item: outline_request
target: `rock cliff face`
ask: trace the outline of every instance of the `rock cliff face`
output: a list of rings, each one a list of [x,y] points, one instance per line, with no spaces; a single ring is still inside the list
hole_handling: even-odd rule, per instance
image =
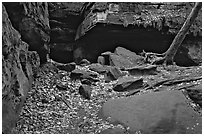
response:
[[[39,62],[40,63],[38,54],[34,51],[28,51],[28,44],[21,40],[21,36],[17,30],[15,30],[9,18],[6,10],[3,3],[2,8],[2,132],[5,133],[10,133],[10,132],[13,126],[14,127],[16,122],[18,118],[18,115],[25,100],[28,92],[31,86],[33,78],[33,74],[35,73],[35,69],[39,66]]]
[[[111,2],[69,3],[63,2],[61,3],[48,3],[50,17],[49,15],[51,30],[51,47],[50,58],[58,62],[67,63],[72,61],[79,62],[84,58],[85,58],[92,62],[96,62],[97,58],[102,52],[109,51],[114,51],[116,47],[120,46],[140,54],[144,50],[147,52],[163,53],[168,49],[175,36],[180,29],[195,3],[141,3],[133,2],[135,3],[121,3]],[[189,31],[189,33],[182,44],[183,45],[179,50],[175,58],[177,65],[184,66],[199,65],[201,60],[201,42],[202,32],[201,23],[202,25],[201,17],[202,13],[200,12],[198,16]],[[198,55],[194,54],[198,51]]]
[[[49,52],[49,47],[48,47],[50,39],[49,34],[49,21],[48,6],[46,2],[14,2],[10,3],[3,3],[7,11],[12,24],[15,29],[18,30],[21,35],[23,41],[27,42],[29,45],[29,50],[33,51],[37,51],[38,55],[39,53],[41,63],[45,63],[47,61],[47,57],[46,56]]]

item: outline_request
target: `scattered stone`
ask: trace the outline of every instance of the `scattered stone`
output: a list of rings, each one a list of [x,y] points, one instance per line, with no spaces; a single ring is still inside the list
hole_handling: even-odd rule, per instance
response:
[[[139,65],[144,64],[144,57],[141,56],[136,54],[136,53],[133,52],[122,47],[118,47],[116,48],[114,53],[130,61],[136,65]]]
[[[61,64],[63,65],[57,65],[58,70],[59,69],[62,70],[69,72],[73,71],[76,67],[76,63],[72,62],[73,63],[63,64],[65,65]]]
[[[187,134],[185,133],[191,134],[195,133],[200,134],[202,133],[202,116],[197,113],[186,103],[186,99],[182,92],[174,90],[176,91],[167,91],[151,93],[125,98],[113,99],[106,102],[103,106],[99,114],[103,119],[107,119],[110,122],[114,124],[121,124],[129,128],[127,132],[132,133],[140,132],[143,134]]]
[[[102,65],[105,65],[105,58],[103,56],[99,56],[97,60],[97,64],[98,63]]]
[[[202,84],[199,84],[199,85],[191,87],[186,89],[189,96],[194,102],[198,104],[202,107]]]
[[[86,79],[91,78],[96,78],[97,76],[98,75],[92,72],[87,71],[78,69],[76,69],[72,71],[70,75],[70,78],[73,79],[77,79],[88,78]]]
[[[154,75],[158,73],[157,68],[157,66],[155,65],[147,65],[143,66],[136,66],[124,69],[128,71],[130,75],[139,75],[137,76],[146,75]]]
[[[79,64],[81,66],[85,66],[90,65],[90,61],[89,61],[86,59],[82,59]]]
[[[118,82],[114,85],[113,90],[119,92],[131,91],[132,90],[137,89],[143,86],[143,80],[142,78],[138,78],[131,76],[126,76],[128,77],[123,77],[118,79]]]
[[[79,89],[79,94],[84,98],[90,100],[91,94],[91,86],[87,85],[84,85],[84,84],[80,86]]]

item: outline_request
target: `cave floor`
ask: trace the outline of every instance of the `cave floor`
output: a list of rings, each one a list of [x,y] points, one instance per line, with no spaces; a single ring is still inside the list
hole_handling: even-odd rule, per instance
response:
[[[79,87],[81,84],[81,80],[71,80],[68,72],[57,70],[51,66],[49,66],[53,64],[45,64],[39,71],[37,77],[33,83],[32,88],[30,92],[28,92],[28,96],[20,114],[20,117],[15,128],[12,131],[12,133],[19,134],[85,134],[90,133],[94,134],[99,133],[104,130],[110,128],[121,128],[126,130],[125,133],[128,133],[127,128],[126,128],[120,124],[114,125],[107,121],[100,118],[98,113],[102,106],[107,100],[117,98],[128,97],[125,95],[129,92],[116,92],[112,90],[113,86],[117,81],[112,81],[108,83],[105,83],[104,76],[97,73],[98,75],[99,82],[96,82],[95,85],[91,85],[92,90],[91,99],[89,100],[82,98],[78,92]],[[187,67],[182,67],[172,66],[165,68],[161,66],[158,66],[160,73],[156,75],[149,75],[143,76],[144,82],[152,85],[159,81],[175,77],[188,75],[192,77],[202,77],[202,70],[201,66]],[[141,95],[145,93],[153,93],[156,91],[160,91],[160,89],[171,90],[180,89],[182,92],[182,87],[184,88],[190,85],[196,85],[201,84],[202,79],[195,81],[184,82],[167,86],[158,86],[157,88],[151,89],[146,90],[144,89],[133,95]],[[189,100],[190,105],[194,108],[196,112],[202,114],[202,108],[193,101],[187,97]],[[82,69],[89,70],[87,66],[82,67],[77,65],[76,69]],[[66,89],[60,89],[56,87],[60,84],[67,87]]]

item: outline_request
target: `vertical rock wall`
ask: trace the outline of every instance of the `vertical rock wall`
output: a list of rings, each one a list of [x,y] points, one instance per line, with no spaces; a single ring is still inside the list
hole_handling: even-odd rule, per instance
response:
[[[40,57],[41,64],[46,62],[47,61],[47,57],[46,57],[49,52],[49,43],[50,39],[49,32],[50,30],[49,23],[48,4],[45,2],[10,2],[6,3],[3,3],[5,7],[7,10],[9,17],[14,28],[19,31],[22,37],[23,38],[21,39],[29,44],[29,50],[33,51],[37,51]]]
[[[33,78],[33,74],[35,73],[35,69],[39,66],[39,58],[37,53],[33,51],[28,51],[28,44],[21,40],[21,36],[18,31],[15,30],[12,25],[5,8],[3,4],[2,6],[2,132],[5,133],[10,133],[12,128],[14,127],[17,120],[22,106],[26,98],[27,94],[27,93],[31,87],[32,82]]]

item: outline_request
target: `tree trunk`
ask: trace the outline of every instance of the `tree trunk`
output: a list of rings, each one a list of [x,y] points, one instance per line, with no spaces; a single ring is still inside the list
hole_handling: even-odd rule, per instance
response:
[[[202,6],[202,2],[196,2],[196,3],[190,14],[186,20],[182,27],[174,39],[168,50],[165,52],[165,56],[164,60],[167,65],[172,64],[173,64],[173,60],[176,53],[179,47],[183,41],[190,27],[194,21],[198,14],[198,13]]]

